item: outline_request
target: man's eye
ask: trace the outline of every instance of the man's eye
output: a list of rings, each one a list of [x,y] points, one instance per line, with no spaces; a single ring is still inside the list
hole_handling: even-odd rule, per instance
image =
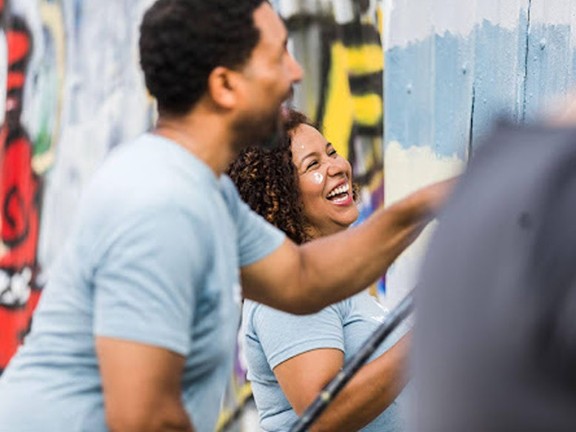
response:
[[[338,154],[336,153],[338,152],[334,149],[330,149],[332,150],[329,150],[328,155],[331,156]]]

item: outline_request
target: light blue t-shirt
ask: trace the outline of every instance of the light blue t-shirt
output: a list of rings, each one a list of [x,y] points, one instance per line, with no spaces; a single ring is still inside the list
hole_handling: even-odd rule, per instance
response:
[[[164,348],[187,357],[182,380],[182,399],[197,431],[213,432],[224,388],[231,371],[240,307],[239,267],[258,261],[279,247],[286,236],[254,213],[241,201],[230,179],[225,176],[219,178],[203,163],[179,145],[161,137],[145,134],[136,140],[119,147],[105,162],[84,194],[76,224],[66,248],[45,289],[33,318],[32,330],[0,379],[0,431],[106,431],[102,387],[94,345],[96,335],[124,339]]]
[[[367,291],[327,307],[315,314],[298,316],[276,310],[248,300],[244,302],[242,330],[245,336],[245,353],[248,366],[248,378],[251,382],[254,396],[260,419],[260,426],[264,431],[275,432],[288,431],[298,418],[281,389],[273,371],[275,367],[286,360],[305,352],[323,348],[332,348],[344,351],[346,362],[357,352],[369,336],[375,331],[388,313]],[[361,431],[368,432],[386,432],[403,430],[405,426],[404,410],[401,406],[406,396],[403,391],[388,408]],[[391,335],[378,349],[369,361],[380,355],[391,347],[407,330],[409,325],[405,324]]]

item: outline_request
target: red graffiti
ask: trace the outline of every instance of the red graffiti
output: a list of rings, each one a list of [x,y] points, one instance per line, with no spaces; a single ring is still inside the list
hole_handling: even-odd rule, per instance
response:
[[[28,332],[30,323],[30,318],[36,306],[40,296],[40,291],[33,289],[25,306],[17,311],[12,310],[0,307],[0,327],[2,330],[0,333],[0,371],[5,368],[11,358],[16,351],[26,333]]]
[[[2,220],[2,224],[0,233],[2,241],[9,248],[10,252],[0,257],[0,268],[11,267],[19,268],[32,265],[35,259],[36,251],[36,241],[38,234],[38,221],[36,192],[38,185],[31,168],[32,150],[30,141],[24,136],[20,136],[8,140],[5,147],[2,168],[2,180],[0,184],[0,197]]]
[[[6,35],[8,54],[8,72],[5,122],[0,129],[0,311],[0,371],[5,367],[29,328],[32,313],[37,303],[40,293],[35,287],[34,279],[36,272],[36,258],[39,223],[39,202],[40,180],[32,168],[33,145],[21,122],[23,97],[27,68],[32,51],[32,41],[31,34],[24,20],[14,16],[9,20]]]

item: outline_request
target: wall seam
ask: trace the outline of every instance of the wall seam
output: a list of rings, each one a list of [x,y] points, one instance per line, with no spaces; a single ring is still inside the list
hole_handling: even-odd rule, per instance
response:
[[[526,28],[525,45],[524,66],[522,87],[521,112],[520,120],[523,122],[525,121],[527,105],[527,88],[528,70],[529,48],[529,42],[531,23],[531,12],[532,0],[528,0],[527,21]]]
[[[471,159],[473,148],[474,125],[475,103],[475,92],[476,90],[475,85],[475,81],[473,81],[472,89],[471,102],[470,122],[469,127],[469,137],[467,151],[467,160]]]

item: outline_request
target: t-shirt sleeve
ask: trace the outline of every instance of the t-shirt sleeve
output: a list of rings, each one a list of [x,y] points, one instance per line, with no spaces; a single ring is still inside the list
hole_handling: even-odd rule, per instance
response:
[[[190,332],[198,291],[204,277],[208,255],[204,229],[195,222],[193,216],[180,209],[164,209],[164,211],[152,211],[141,214],[117,228],[99,258],[94,271],[94,334],[101,336],[106,336],[139,342],[161,347],[185,355],[189,352],[191,344]]]
[[[284,242],[286,235],[280,230],[268,222],[262,217],[250,209],[250,208],[240,197],[233,183],[229,178],[224,176],[223,181],[225,185],[226,189],[227,198],[234,212],[238,235],[238,246],[239,266],[243,267],[258,261],[273,252]]]
[[[259,341],[269,365],[273,369],[282,362],[305,352],[317,349],[332,348],[344,351],[344,340],[342,318],[336,306],[330,306],[317,313],[308,315],[295,315],[279,311],[260,304],[255,308],[252,318],[252,323],[255,336]]]

